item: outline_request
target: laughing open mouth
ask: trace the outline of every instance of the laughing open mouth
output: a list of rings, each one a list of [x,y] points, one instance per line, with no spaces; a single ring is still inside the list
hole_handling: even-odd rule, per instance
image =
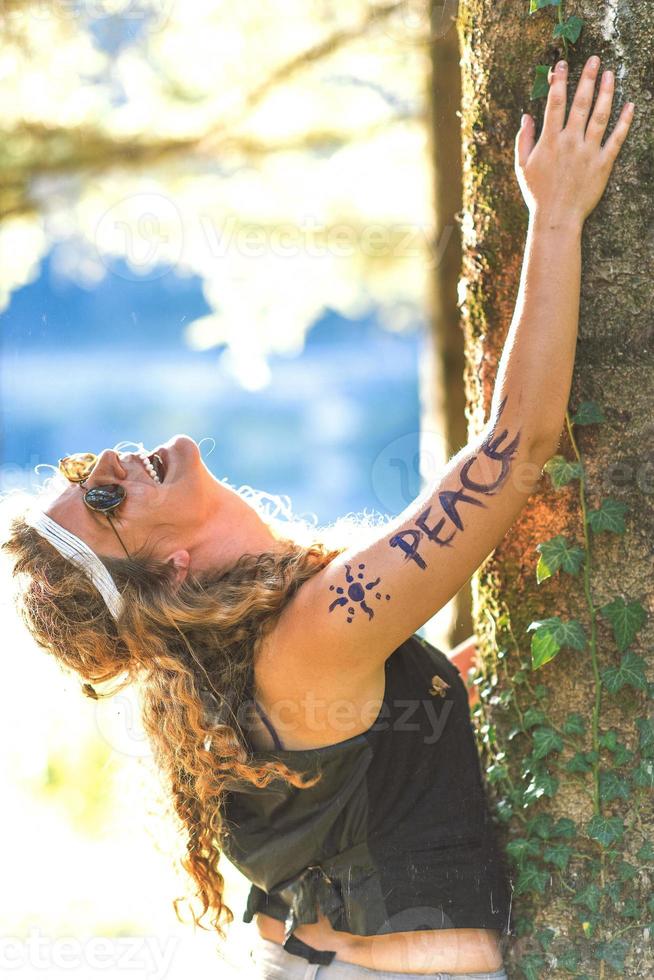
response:
[[[158,453],[154,452],[150,454],[144,453],[138,454],[141,460],[150,477],[157,483],[163,483],[165,478],[166,471],[165,466],[161,457]]]
[[[164,463],[161,457],[158,453],[152,453],[148,458],[153,466],[158,477],[162,484],[164,481],[166,472]]]

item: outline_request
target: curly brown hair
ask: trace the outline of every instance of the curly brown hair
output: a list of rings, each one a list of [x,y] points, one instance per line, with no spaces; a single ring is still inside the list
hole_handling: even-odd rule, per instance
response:
[[[2,549],[13,560],[13,573],[19,583],[18,603],[25,625],[37,644],[54,655],[65,670],[74,671],[83,681],[83,692],[94,698],[110,696],[137,682],[143,727],[185,837],[185,852],[180,864],[195,882],[199,913],[189,904],[194,923],[205,930],[205,915],[222,940],[226,938],[223,926],[233,922],[233,913],[223,901],[224,879],[218,868],[225,831],[220,807],[228,780],[236,776],[262,788],[278,777],[301,789],[316,782],[278,761],[256,761],[241,727],[258,645],[299,587],[343,550],[309,536],[303,543],[281,535],[279,551],[244,555],[227,570],[188,575],[181,585],[174,584],[172,567],[144,552],[128,560],[100,556],[124,597],[124,611],[116,622],[90,580],[19,516],[14,515]],[[172,903],[180,921],[177,898]]]

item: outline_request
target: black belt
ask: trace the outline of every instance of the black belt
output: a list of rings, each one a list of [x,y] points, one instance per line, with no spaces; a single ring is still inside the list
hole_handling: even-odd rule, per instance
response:
[[[302,957],[307,959],[309,963],[316,964],[327,965],[331,964],[336,954],[336,951],[324,951],[318,950],[305,943],[292,934],[283,942],[283,947],[288,953]]]

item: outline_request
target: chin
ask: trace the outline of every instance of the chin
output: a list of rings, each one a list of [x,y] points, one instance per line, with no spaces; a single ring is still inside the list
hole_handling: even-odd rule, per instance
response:
[[[164,450],[172,458],[183,458],[187,466],[191,462],[201,460],[201,454],[198,444],[190,436],[183,434],[176,434],[157,448]]]
[[[161,444],[161,448],[165,448],[195,451],[199,454],[199,447],[193,438],[185,434],[175,434],[165,442]]]
[[[163,462],[165,470],[165,482],[172,483],[183,477],[191,477],[203,465],[199,445],[189,436],[185,434],[176,434],[153,450],[153,453],[158,455]]]

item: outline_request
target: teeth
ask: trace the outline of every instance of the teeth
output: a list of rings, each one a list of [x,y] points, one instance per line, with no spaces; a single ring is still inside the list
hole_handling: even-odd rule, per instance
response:
[[[149,459],[146,453],[140,453],[139,456],[146,470],[155,483],[161,484],[161,481],[159,478],[153,465]]]

